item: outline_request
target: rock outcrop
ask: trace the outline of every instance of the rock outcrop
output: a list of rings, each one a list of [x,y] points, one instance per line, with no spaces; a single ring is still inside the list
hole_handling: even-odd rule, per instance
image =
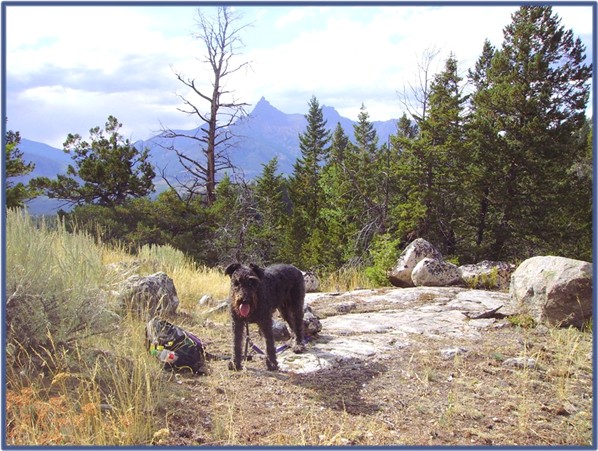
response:
[[[510,300],[511,308],[518,313],[530,315],[537,323],[545,322],[559,326],[572,326],[581,327],[585,321],[592,317],[592,263],[562,257],[546,256],[538,256],[526,260],[516,269],[511,278],[510,293]]]
[[[422,238],[418,238],[408,245],[400,255],[393,269],[388,272],[388,277],[391,284],[397,287],[413,287],[412,273],[417,264],[424,259],[427,258],[442,260],[442,256],[438,250],[431,244]]]
[[[306,302],[320,318],[321,330],[317,339],[310,342],[306,353],[298,355],[286,350],[278,357],[281,370],[298,373],[310,373],[359,359],[372,362],[389,358],[394,351],[412,346],[424,337],[436,339],[459,339],[476,340],[481,339],[484,329],[495,326],[508,311],[501,315],[485,315],[486,312],[502,312],[502,306],[508,302],[508,293],[479,290],[472,290],[461,287],[416,287],[403,289],[358,290],[335,295],[324,293],[306,295]],[[345,309],[345,305],[351,305],[352,309]]]
[[[459,267],[461,274],[461,278],[466,285],[473,288],[508,290],[510,285],[511,275],[515,269],[515,265],[505,262],[484,260],[484,261],[474,264],[463,265]]]
[[[146,276],[133,275],[124,282],[123,286],[118,295],[122,308],[136,315],[151,318],[159,314],[167,316],[174,315],[179,305],[179,301],[173,280],[163,272],[159,272],[154,274]]]
[[[461,273],[456,265],[441,259],[428,258],[424,258],[414,268],[411,275],[412,281],[415,286],[449,286],[458,284],[462,281],[461,277]]]

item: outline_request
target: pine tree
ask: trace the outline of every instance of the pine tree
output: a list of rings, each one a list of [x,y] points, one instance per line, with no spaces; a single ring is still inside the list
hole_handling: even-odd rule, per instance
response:
[[[435,76],[430,88],[428,115],[419,125],[419,133],[416,139],[398,138],[394,140],[395,146],[403,146],[403,152],[401,156],[402,174],[407,184],[412,187],[404,204],[412,205],[416,217],[420,218],[413,231],[417,236],[424,237],[439,246],[446,255],[455,254],[460,241],[457,225],[463,212],[463,186],[466,175],[465,165],[466,159],[463,142],[464,106],[466,98],[462,93],[461,78],[458,74],[457,60],[452,55],[446,60],[444,70]],[[411,133],[415,130],[406,129]],[[404,209],[400,214],[404,216]]]
[[[553,252],[567,236],[558,217],[570,198],[567,171],[578,157],[579,147],[574,145],[574,135],[584,124],[592,67],[584,64],[585,56],[583,43],[560,25],[560,19],[548,6],[522,6],[512,17],[512,22],[504,30],[504,40],[501,47],[492,58],[488,69],[486,86],[480,86],[475,97],[476,112],[475,123],[477,128],[492,123],[502,139],[494,150],[495,158],[485,160],[486,169],[497,175],[487,199],[494,199],[487,212],[495,218],[491,231],[483,239],[492,259],[510,256],[524,257],[540,252]]]
[[[346,174],[345,162],[348,157],[351,144],[341,125],[338,122],[331,139],[330,156],[322,171],[322,175],[320,179],[320,189],[322,194],[323,202],[320,212],[321,227],[325,234],[326,245],[323,250],[324,254],[322,260],[326,269],[333,270],[339,268],[354,256],[354,244],[351,239],[356,235],[356,224],[355,220],[359,215],[352,202],[351,185]]]
[[[19,132],[7,131],[5,137],[5,158],[6,180],[6,208],[19,207],[23,207],[25,202],[37,196],[37,191],[32,187],[21,182],[15,184],[7,179],[26,175],[32,172],[36,166],[32,163],[26,163],[23,158],[23,153],[18,147],[20,143],[21,139]]]
[[[256,248],[259,252],[258,262],[268,264],[285,260],[282,253],[283,245],[283,233],[287,224],[287,219],[289,212],[286,186],[284,178],[278,174],[278,157],[274,158],[264,165],[262,173],[255,181],[254,193],[258,219],[251,232],[252,237],[257,243]]]
[[[320,198],[318,186],[321,168],[326,161],[329,151],[330,133],[326,128],[326,122],[323,117],[323,111],[314,95],[309,102],[309,110],[306,116],[307,124],[305,132],[299,135],[299,147],[302,155],[295,164],[292,180],[293,188],[293,204],[303,210],[308,217],[314,220],[318,217]]]
[[[68,166],[66,175],[59,174],[55,180],[44,177],[34,179],[29,183],[36,188],[43,190],[48,197],[60,199],[72,205],[95,204],[105,206],[121,205],[131,198],[146,196],[154,190],[153,180],[155,173],[149,159],[149,150],[139,151],[118,132],[122,126],[115,117],[109,115],[104,130],[97,127],[90,129],[90,142],[84,141],[79,134],[69,134],[64,144],[64,152],[71,154],[74,164]]]
[[[496,225],[495,218],[491,209],[491,192],[495,186],[501,183],[499,179],[504,176],[493,169],[497,161],[503,154],[501,147],[505,143],[501,138],[502,133],[494,119],[496,113],[487,101],[491,81],[488,75],[496,50],[487,39],[483,47],[481,55],[478,59],[473,70],[468,71],[468,77],[475,90],[470,99],[470,117],[467,125],[466,140],[470,158],[468,165],[470,176],[467,185],[469,192],[469,208],[464,221],[470,226],[470,238],[469,251],[472,261],[478,261],[489,254],[486,237]]]
[[[322,168],[328,158],[330,137],[330,133],[327,129],[322,110],[315,96],[310,99],[308,113],[305,117],[307,121],[307,126],[305,132],[299,135],[299,145],[301,152],[301,156],[294,165],[294,170],[289,182],[292,213],[288,231],[288,243],[292,245],[292,249],[286,251],[294,256],[295,263],[306,268],[316,266],[321,258],[314,250],[322,246],[319,242],[323,239],[323,235],[315,230],[321,227],[320,214],[322,203],[322,196],[320,190],[320,179]]]

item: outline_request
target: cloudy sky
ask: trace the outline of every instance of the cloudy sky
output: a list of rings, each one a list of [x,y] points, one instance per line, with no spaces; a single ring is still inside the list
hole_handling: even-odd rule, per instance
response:
[[[178,95],[193,99],[176,78],[175,71],[208,87],[211,73],[201,61],[205,53],[200,41],[192,37],[197,30],[197,6],[6,6],[6,112],[8,129],[21,131],[22,137],[60,147],[68,133],[78,133],[87,138],[89,128],[104,124],[108,115],[115,115],[123,124],[123,134],[135,141],[156,135],[162,125],[177,129],[192,129],[198,125],[197,119],[176,110],[183,106]],[[438,70],[451,52],[456,56],[462,75],[476,62],[486,38],[499,48],[504,30],[517,6],[394,6],[251,6],[235,7],[234,12],[240,16],[239,25],[252,24],[241,33],[245,46],[238,58],[237,63],[250,62],[250,68],[236,74],[227,85],[241,101],[255,105],[262,96],[283,112],[306,114],[309,98],[314,94],[322,105],[334,106],[343,116],[355,119],[363,102],[373,121],[401,117],[403,110],[398,93],[418,79],[417,65],[427,48],[440,51],[431,68]],[[555,6],[554,11],[562,18],[562,24],[585,42],[588,57],[592,55],[592,6]],[[207,17],[216,12],[214,8],[201,7]],[[205,110],[206,106],[197,100],[196,105]]]

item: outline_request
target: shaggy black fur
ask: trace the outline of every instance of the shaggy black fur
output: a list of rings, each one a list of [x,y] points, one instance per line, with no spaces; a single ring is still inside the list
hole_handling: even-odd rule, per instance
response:
[[[269,370],[277,370],[278,366],[272,328],[272,316],[276,308],[294,333],[294,342],[293,351],[299,353],[304,351],[304,328],[303,319],[305,288],[303,274],[295,266],[282,264],[268,267],[264,269],[254,264],[247,266],[234,262],[225,269],[225,274],[230,276],[231,280],[230,298],[233,335],[233,361],[229,364],[230,369],[237,370],[242,369],[242,348],[244,331],[246,322],[257,324],[266,342],[266,365]]]

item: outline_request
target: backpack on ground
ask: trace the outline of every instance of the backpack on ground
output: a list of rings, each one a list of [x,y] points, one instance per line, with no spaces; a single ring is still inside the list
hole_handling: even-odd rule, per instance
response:
[[[158,358],[163,364],[164,369],[169,371],[182,372],[189,371],[196,374],[206,374],[205,363],[206,357],[204,348],[201,340],[191,333],[162,319],[154,318],[146,324],[146,343],[150,354]]]

